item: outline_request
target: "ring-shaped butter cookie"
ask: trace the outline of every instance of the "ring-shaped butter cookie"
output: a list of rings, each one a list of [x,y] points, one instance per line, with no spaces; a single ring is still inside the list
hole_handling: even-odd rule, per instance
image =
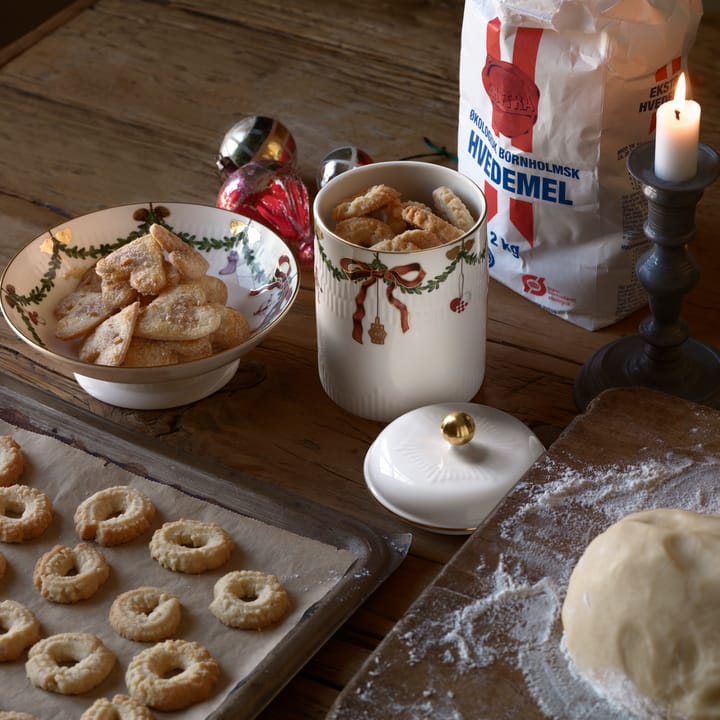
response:
[[[110,673],[116,661],[115,656],[97,636],[87,633],[61,633],[40,640],[31,647],[26,664],[26,673],[32,684],[47,691],[68,695],[75,695],[84,693],[100,684]]]
[[[0,642],[0,662],[12,661],[18,658],[26,648],[35,643],[40,638],[40,625],[33,612],[22,604],[13,600],[0,601]]]
[[[103,554],[89,543],[79,543],[73,548],[61,545],[56,545],[37,560],[33,574],[33,583],[43,597],[55,603],[73,603],[92,597],[109,576],[109,566]]]
[[[230,627],[242,629],[261,629],[282,619],[290,608],[287,592],[275,576],[261,572],[244,570],[230,572],[219,579],[214,585],[214,597],[209,607],[210,611],[224,624]]]
[[[149,546],[152,557],[162,566],[173,571],[192,574],[197,574],[219,567],[229,559],[235,544],[227,532],[216,523],[185,519],[166,523],[153,533]]]
[[[206,699],[211,693],[219,677],[220,671],[219,665],[206,648],[197,642],[177,639],[164,641],[142,651],[130,661],[125,676],[126,684],[133,698],[153,708],[165,711],[179,710]]]
[[[80,720],[154,720],[154,715],[147,706],[140,703],[127,695],[117,694],[110,700],[103,698],[99,698],[81,715]]]
[[[20,480],[25,467],[25,456],[20,446],[13,437],[6,435],[0,435],[0,486],[7,486],[15,484]]]
[[[0,541],[8,543],[19,543],[37,537],[43,533],[51,523],[53,515],[52,503],[49,497],[38,489],[18,484],[0,488]]]
[[[74,514],[74,522],[77,533],[82,540],[94,540],[102,546],[112,546],[128,542],[147,530],[155,515],[155,507],[151,500],[135,488],[128,486],[115,486],[98,491],[80,503]]]
[[[119,635],[131,640],[143,642],[155,642],[170,638],[175,634],[181,618],[181,603],[175,595],[155,587],[143,586],[125,592],[118,596],[112,604],[109,613],[109,623]]]

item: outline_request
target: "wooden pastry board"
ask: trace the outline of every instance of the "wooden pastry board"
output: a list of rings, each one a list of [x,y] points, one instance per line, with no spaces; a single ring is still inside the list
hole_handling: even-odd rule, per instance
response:
[[[577,418],[533,467],[481,528],[472,536],[376,650],[338,698],[328,717],[334,720],[350,720],[472,718],[476,720],[529,720],[548,717],[558,720],[606,720],[627,718],[575,674],[561,646],[562,628],[559,615],[569,574],[590,539],[628,512],[665,506],[720,513],[720,412],[644,389],[628,388],[604,392]]]
[[[152,441],[99,418],[85,414],[14,380],[0,376],[0,420],[27,443],[26,449],[47,447],[49,456],[29,456],[32,467],[29,483],[40,485],[62,458],[74,461],[81,473],[64,473],[65,485],[53,492],[54,520],[50,528],[38,539],[3,549],[11,568],[0,584],[0,600],[18,589],[26,594],[33,561],[46,544],[72,533],[72,513],[62,511],[61,498],[72,496],[77,485],[108,474],[121,477],[129,471],[131,484],[140,483],[173,510],[182,507],[211,521],[218,517],[234,538],[246,534],[235,550],[236,563],[248,562],[253,552],[252,543],[288,542],[277,550],[281,557],[289,557],[295,547],[307,546],[308,552],[302,560],[311,572],[315,553],[324,555],[331,564],[335,555],[347,570],[322,581],[328,585],[315,600],[311,579],[288,575],[288,582],[297,583],[295,617],[289,625],[277,627],[277,640],[237,677],[236,667],[242,667],[240,652],[247,656],[253,643],[264,633],[222,642],[232,650],[221,664],[225,678],[221,690],[204,705],[183,710],[183,717],[248,719],[255,717],[317,650],[399,564],[408,550],[411,535],[386,536],[365,525],[222,466],[199,465],[190,457],[163,454]],[[74,620],[60,625],[50,614],[63,609],[33,596],[44,632],[77,624],[79,612],[92,630],[95,619],[117,590],[110,587],[125,576],[137,584],[137,571],[147,585],[155,567],[147,571],[110,559],[111,553],[124,551],[126,545],[104,549],[111,566],[111,578],[92,599],[69,610]],[[0,665],[0,689],[11,677],[18,681],[19,691],[40,702],[57,703],[52,717],[78,717],[78,712],[59,706],[76,700],[26,686],[22,659]],[[170,576],[182,591],[185,586],[193,588],[192,597],[185,593],[183,623],[186,632],[205,633],[214,624],[205,620],[205,589],[200,602],[196,576]],[[107,695],[107,683],[122,683],[121,654],[108,681],[88,695],[90,704],[96,695]],[[127,642],[103,626],[98,633],[117,654]],[[145,566],[147,537],[127,544],[127,552],[141,556]],[[310,604],[302,599],[305,592],[313,592]],[[265,546],[255,549],[271,554],[273,549]],[[8,699],[0,690],[0,708]],[[27,556],[29,565],[26,572],[21,560]],[[63,544],[77,543],[77,538],[69,538]]]

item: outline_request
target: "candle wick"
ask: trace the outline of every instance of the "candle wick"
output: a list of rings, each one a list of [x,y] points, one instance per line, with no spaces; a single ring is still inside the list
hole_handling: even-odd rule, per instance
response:
[[[674,110],[675,114],[676,120],[680,121],[680,110],[676,109]]]

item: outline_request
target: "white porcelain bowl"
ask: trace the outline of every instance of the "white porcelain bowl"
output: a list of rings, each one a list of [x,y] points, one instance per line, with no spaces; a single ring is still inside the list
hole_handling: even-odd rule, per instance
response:
[[[224,209],[187,203],[148,203],[120,206],[94,212],[60,224],[31,241],[8,263],[0,279],[0,307],[9,325],[20,338],[41,354],[62,362],[72,371],[77,382],[91,395],[112,405],[136,409],[158,409],[178,406],[206,397],[219,389],[233,377],[242,357],[264,339],[288,312],[296,297],[299,286],[298,268],[291,250],[277,234],[259,223]],[[222,279],[228,288],[227,305],[243,313],[250,324],[251,336],[245,343],[205,358],[167,366],[146,368],[112,367],[82,362],[77,357],[78,343],[66,342],[55,338],[56,321],[53,311],[59,299],[74,289],[81,274],[99,259],[127,241],[146,233],[149,225],[159,219],[204,255],[209,263],[208,274]]]

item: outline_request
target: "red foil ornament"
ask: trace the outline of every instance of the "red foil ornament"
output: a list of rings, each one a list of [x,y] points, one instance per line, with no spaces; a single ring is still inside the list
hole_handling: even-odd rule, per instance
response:
[[[232,172],[223,183],[217,197],[216,206],[239,213],[257,221],[270,228],[286,241],[294,251],[300,263],[311,264],[313,260],[313,232],[310,217],[310,206],[307,188],[292,165],[270,160],[253,160]]]

